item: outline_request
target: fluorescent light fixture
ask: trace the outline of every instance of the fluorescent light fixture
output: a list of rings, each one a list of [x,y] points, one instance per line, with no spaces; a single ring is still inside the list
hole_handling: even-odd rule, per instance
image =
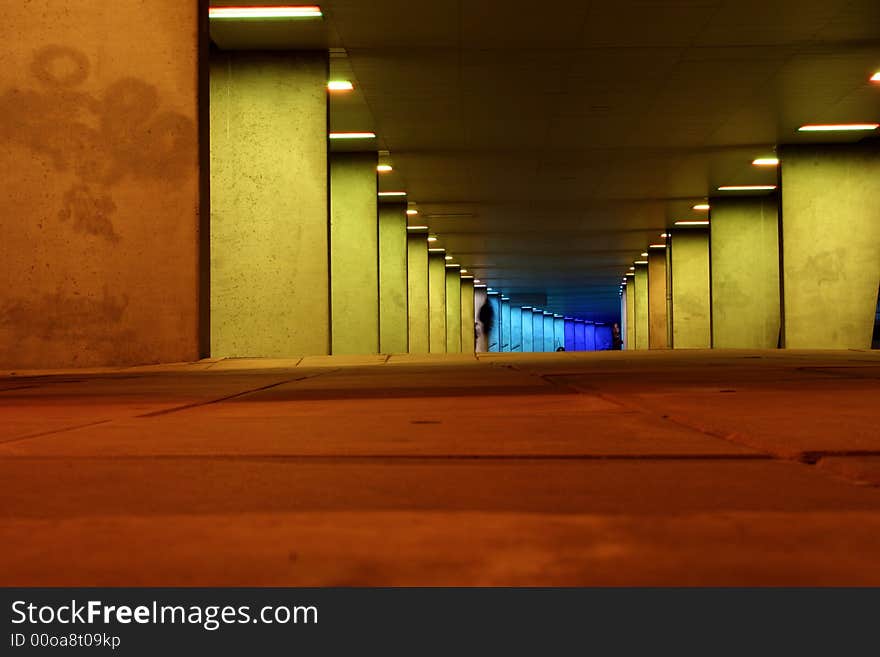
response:
[[[670,237],[670,234],[668,233],[662,233],[661,235],[660,233],[660,237],[665,239]]]
[[[739,186],[722,186],[717,189],[720,191],[772,191],[777,189],[777,185],[741,185]]]
[[[417,226],[407,226],[407,230],[411,230],[424,231],[429,229],[429,227],[427,226],[415,225]]]
[[[428,251],[430,253],[445,253],[446,250],[443,248],[429,248]]]
[[[641,253],[641,257],[647,257],[650,255],[646,252],[642,252],[644,253]]]
[[[650,246],[649,244],[649,249],[663,249],[667,248],[666,244],[651,244]]]
[[[634,265],[647,265],[648,263],[648,261],[644,260],[634,261]]]
[[[676,221],[675,224],[677,226],[705,226],[711,223],[708,221]]]
[[[851,124],[812,124],[804,125],[799,128],[799,132],[825,132],[848,131],[872,131],[880,127],[879,123],[855,123]]]
[[[488,293],[489,292],[493,292],[495,290],[492,288],[487,288]]]
[[[209,7],[209,18],[214,19],[279,19],[302,18],[319,18],[323,15],[319,6],[250,6],[248,7]]]
[[[474,279],[474,277],[470,275],[464,275],[464,273],[462,273],[461,278],[463,280],[468,280],[473,281]],[[461,271],[464,272],[464,270]]]
[[[379,164],[376,168],[377,172],[382,173],[387,173],[393,171],[393,167],[391,165],[387,164]]]
[[[461,272],[464,273],[468,273],[468,270],[466,269],[462,269]]]
[[[477,279],[475,279],[474,282],[477,283],[481,283],[481,280]]]
[[[629,269],[631,272],[635,271],[635,267],[634,266],[630,266]],[[629,275],[631,274],[626,274]]]
[[[696,211],[709,211],[711,208],[710,204],[704,203],[700,204],[694,205],[692,209]]]
[[[353,83],[347,80],[335,80],[327,82],[327,89],[330,91],[352,91],[354,87],[353,88]]]
[[[758,166],[773,167],[778,166],[780,162],[778,158],[772,157],[765,158],[758,158],[752,161],[753,166]]]
[[[450,255],[446,255],[445,258],[447,260],[451,260],[454,258]]]
[[[634,273],[630,272],[626,274],[626,277],[633,277],[634,275]],[[634,266],[633,268],[630,269],[634,269]]]
[[[418,210],[416,209],[407,209],[405,213],[409,216],[414,216],[419,214]]]
[[[394,191],[390,192],[379,192],[378,195],[380,197],[403,197],[407,195],[407,192],[401,191]]]
[[[876,72],[870,79],[870,81],[876,83],[880,83],[880,72]]]
[[[428,242],[435,242],[439,239],[437,237],[433,236],[429,236],[427,239]]]
[[[531,310],[534,308],[530,306],[522,306],[521,308],[524,310]]]
[[[510,301],[510,299],[511,298],[502,296],[501,299],[503,301]]]
[[[332,140],[345,140],[368,139],[375,139],[377,135],[373,132],[331,132],[328,137]]]
[[[487,287],[484,285],[478,284],[478,281],[475,280],[475,284],[474,287],[477,288],[481,288],[485,289]]]
[[[461,266],[458,264],[450,263],[446,263],[446,268],[450,269],[454,268],[458,268]]]

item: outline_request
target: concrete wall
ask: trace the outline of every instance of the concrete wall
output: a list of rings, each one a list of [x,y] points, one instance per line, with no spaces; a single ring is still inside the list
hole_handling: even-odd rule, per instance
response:
[[[565,319],[565,345],[566,351],[576,351],[575,330],[575,323],[573,319]]]
[[[648,283],[649,349],[668,349],[667,299],[666,251],[657,249],[650,252],[648,259]]]
[[[543,312],[537,310],[533,310],[533,329],[532,333],[533,345],[533,352],[544,352],[544,319]]]
[[[710,243],[711,251],[713,348],[766,349],[776,348],[779,340],[780,320],[779,254],[778,245],[778,207],[775,197],[740,198],[711,198],[712,210]]]
[[[586,323],[580,320],[576,320],[574,329],[575,331],[575,351],[586,351]]]
[[[511,347],[510,341],[511,331],[510,301],[501,300],[501,319],[500,326],[501,346],[500,351],[505,352],[509,352]]]
[[[522,308],[519,306],[515,306],[511,305],[510,310],[510,319],[511,351],[518,352],[523,352],[522,319]]]
[[[636,265],[634,289],[635,293],[634,310],[634,320],[635,326],[634,333],[636,349],[645,350],[649,349],[649,307],[648,284],[648,268],[644,265]]]
[[[444,254],[431,254],[429,256],[428,268],[429,272],[429,325],[430,353],[445,353],[447,344],[446,339],[446,283]]]
[[[487,293],[487,302],[492,309],[493,322],[491,327],[487,334],[487,350],[490,352],[499,352],[501,342],[500,337],[501,315],[501,305],[500,294],[496,292]]]
[[[461,279],[460,303],[461,309],[461,316],[460,320],[461,330],[461,351],[465,353],[475,353],[475,312],[474,287],[473,278]]]
[[[408,349],[410,353],[418,353],[423,354],[429,352],[429,300],[427,234],[416,234],[407,235],[407,279],[408,301]]]
[[[880,278],[880,148],[874,141],[859,145],[785,147],[781,149],[783,285],[784,346],[788,348],[870,349]]]
[[[446,352],[451,353],[461,353],[461,276],[459,268],[447,268],[446,274]]]
[[[531,308],[521,308],[522,312],[521,317],[522,351],[525,352],[530,352],[534,351],[533,338],[533,312]]]
[[[330,238],[331,348],[333,354],[367,354],[379,352],[379,309],[377,171],[377,153],[333,153],[330,158]]]
[[[552,315],[544,314],[543,317],[543,352],[555,352],[555,332],[554,319]]]
[[[554,318],[554,351],[560,347],[565,347],[565,323],[564,318],[560,317],[558,318]]]
[[[589,323],[585,325],[585,349],[588,351],[593,351],[597,350],[596,331],[596,325]]]
[[[706,349],[711,347],[711,328],[708,230],[688,229],[674,232],[671,239],[673,348],[678,349]]]
[[[230,53],[213,55],[211,63],[211,293],[212,357],[277,357],[329,353],[327,222],[326,56],[315,53]]]
[[[404,353],[408,350],[407,260],[406,203],[384,203],[379,206],[379,300],[380,352],[385,353]]]
[[[0,317],[0,369],[114,365],[193,360],[199,357],[199,229],[198,38],[196,3],[155,0],[147,12],[140,0],[60,2],[56,0],[36,0],[3,4],[3,52],[0,73],[0,232],[2,239]]]

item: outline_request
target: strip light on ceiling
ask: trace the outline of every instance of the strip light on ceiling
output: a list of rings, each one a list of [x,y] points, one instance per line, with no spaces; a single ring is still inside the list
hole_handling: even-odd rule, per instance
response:
[[[724,186],[718,187],[718,191],[726,191],[730,192],[739,191],[747,192],[758,191],[772,191],[777,189],[777,185],[743,185],[739,186]]]
[[[705,226],[711,223],[708,221],[704,220],[702,221],[676,221],[675,224],[677,226]]]
[[[758,166],[773,167],[778,166],[780,162],[778,158],[772,157],[765,158],[758,158],[752,161],[753,166]]]
[[[696,204],[698,205],[694,205],[692,209],[696,211],[709,211],[712,207],[708,204]]]
[[[855,123],[851,124],[812,124],[804,125],[799,128],[799,132],[825,132],[848,131],[872,131],[880,127],[879,123]]]
[[[393,167],[391,165],[387,164],[380,164],[378,165],[377,165],[376,169],[378,173],[387,173],[393,171]]]
[[[880,72],[876,72],[870,79],[870,81],[876,83],[880,83]]]
[[[312,18],[321,18],[323,14],[320,6],[232,6],[230,7],[209,7],[209,18],[214,19],[289,19]]]
[[[352,81],[342,80],[336,80],[334,81],[330,81],[326,84],[329,91],[334,91],[338,92],[345,91],[351,91],[354,89]]]
[[[344,140],[367,139],[375,139],[377,135],[373,132],[331,132],[328,137],[332,140]]]
[[[394,191],[390,192],[379,192],[377,196],[385,198],[390,197],[403,197],[407,195],[407,192],[401,191]]]

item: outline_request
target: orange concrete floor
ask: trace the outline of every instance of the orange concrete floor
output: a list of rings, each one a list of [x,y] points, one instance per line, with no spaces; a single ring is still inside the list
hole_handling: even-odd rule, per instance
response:
[[[880,585],[880,354],[874,352],[684,352],[399,357],[329,357],[287,361],[227,360],[150,367],[64,372],[16,372],[0,377],[0,585]]]

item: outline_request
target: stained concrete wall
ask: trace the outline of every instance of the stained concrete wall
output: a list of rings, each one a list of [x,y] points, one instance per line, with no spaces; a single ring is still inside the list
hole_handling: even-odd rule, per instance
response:
[[[649,349],[668,349],[667,301],[666,250],[655,250],[649,253],[648,262],[648,295]]]
[[[709,236],[706,230],[687,229],[673,233],[671,240],[673,345],[674,349],[705,349],[711,347],[711,325],[709,263]]]
[[[554,351],[560,347],[565,347],[565,323],[564,318],[560,317],[558,318],[554,318]]]
[[[408,350],[407,255],[406,203],[382,203],[379,208],[379,301],[380,351],[384,353],[404,353]]]
[[[213,54],[211,64],[211,297],[212,357],[281,357],[329,353],[328,267],[327,244],[326,57],[317,53],[237,53]]]
[[[460,300],[461,312],[460,324],[461,326],[461,351],[465,353],[475,353],[475,307],[474,284],[472,278],[461,280]]]
[[[635,328],[636,324],[635,319],[635,285],[634,276],[630,276],[625,289],[626,309],[626,337],[625,348],[628,350],[636,350],[636,345]],[[588,350],[591,350],[588,345]]]
[[[331,347],[333,354],[370,354],[379,352],[379,267],[377,185],[377,153],[333,153],[330,158],[330,243]]]
[[[596,325],[591,323],[587,323],[585,327],[585,349],[588,351],[597,351],[596,332]]]
[[[573,319],[565,319],[565,347],[567,351],[576,351],[575,336],[575,323]]]
[[[444,255],[431,253],[429,257],[428,267],[429,275],[429,325],[430,353],[445,353],[447,344],[446,339],[446,272]]]
[[[543,352],[555,352],[555,332],[554,319],[552,315],[544,314],[543,317]]]
[[[523,352],[522,345],[523,341],[522,332],[522,308],[519,306],[510,305],[510,350],[514,352]]]
[[[461,277],[459,268],[447,268],[446,274],[446,352],[451,353],[461,353]]]
[[[575,331],[575,351],[586,351],[586,324],[580,320],[576,320],[574,329]]]
[[[147,12],[140,0],[60,2],[53,0],[34,0],[3,4],[3,51],[0,75],[0,239],[3,256],[0,260],[0,369],[119,365],[192,360],[199,358],[199,242],[198,29],[196,4],[169,0],[155,0]]]
[[[869,349],[871,345],[880,272],[880,148],[875,140],[859,145],[790,146],[780,149],[782,190],[781,226],[783,261],[783,338],[785,348]]]
[[[711,252],[713,348],[764,349],[776,348],[779,340],[780,319],[779,255],[778,246],[778,207],[775,197],[753,198],[714,198],[710,200],[712,209],[710,242]]]
[[[635,340],[635,348],[641,350],[647,350],[649,347],[649,308],[648,285],[648,269],[646,265],[636,265],[634,288],[635,296],[634,306]]]
[[[427,234],[420,234],[416,233],[407,235],[407,280],[408,302],[408,352],[413,353],[429,353],[429,300]]]

